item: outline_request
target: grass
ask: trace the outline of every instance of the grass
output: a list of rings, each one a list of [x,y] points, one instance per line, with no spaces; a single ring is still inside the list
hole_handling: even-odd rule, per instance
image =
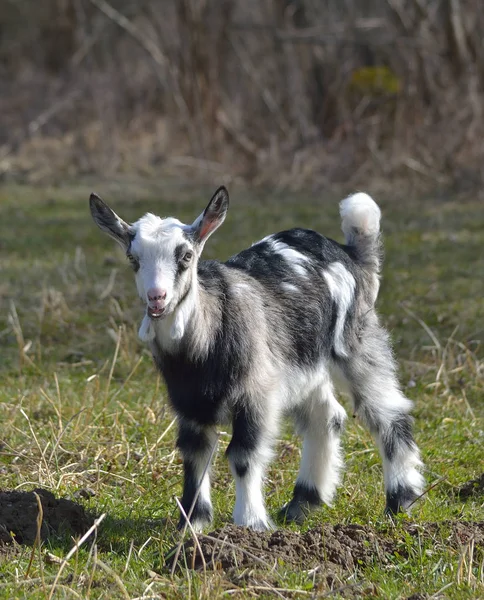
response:
[[[29,490],[41,485],[61,497],[74,497],[95,515],[106,515],[96,530],[66,561],[54,588],[53,583],[75,541],[64,535],[51,537],[33,552],[29,546],[0,554],[0,598],[175,598],[338,597],[318,575],[304,564],[297,568],[280,563],[274,575],[257,565],[249,578],[219,571],[195,572],[185,567],[171,577],[164,564],[165,554],[178,543],[176,498],[181,494],[181,463],[174,446],[175,430],[164,387],[152,365],[149,353],[136,336],[141,311],[129,268],[110,240],[99,232],[88,215],[88,187],[44,189],[11,186],[0,189],[0,377],[0,468],[2,489]],[[378,559],[341,577],[335,588],[371,597],[402,598],[419,593],[432,597],[475,598],[484,595],[483,548],[473,544],[453,545],[448,540],[446,521],[484,521],[483,496],[461,500],[457,492],[460,486],[484,472],[484,354],[483,350],[484,204],[481,199],[460,198],[395,201],[379,198],[384,214],[386,261],[378,308],[392,333],[406,393],[415,401],[416,437],[423,454],[430,491],[409,517],[403,517],[389,530],[401,549],[385,564]],[[296,225],[309,226],[340,240],[337,198],[302,194],[288,196],[235,189],[228,219],[206,246],[206,258],[225,258],[272,231]],[[383,515],[384,501],[380,460],[370,435],[352,419],[345,434],[346,474],[335,504],[312,515],[304,530],[322,522],[370,524],[378,533],[388,531],[390,525]],[[98,190],[127,221],[147,211],[191,221],[204,207],[210,191],[169,183],[157,191],[114,187]],[[299,457],[299,444],[288,431],[279,442],[277,457],[268,475],[266,491],[269,510],[273,515],[290,496]],[[214,490],[215,528],[229,522],[235,491],[223,453],[230,436],[224,430],[215,462]],[[443,523],[430,535],[408,536],[407,523]]]

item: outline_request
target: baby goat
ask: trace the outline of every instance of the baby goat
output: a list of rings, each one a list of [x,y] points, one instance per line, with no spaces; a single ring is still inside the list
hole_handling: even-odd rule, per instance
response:
[[[123,247],[134,271],[139,295],[147,306],[138,336],[149,343],[156,364],[164,378],[179,425],[178,442],[184,465],[183,509],[188,513],[200,487],[190,520],[198,531],[213,518],[208,468],[218,424],[231,422],[234,431],[226,453],[237,485],[233,522],[256,529],[270,528],[262,491],[263,478],[284,415],[291,414],[303,438],[302,459],[292,499],[281,511],[284,520],[302,522],[310,509],[332,501],[342,468],[340,438],[346,416],[334,393],[333,380],[342,384],[353,400],[354,410],[376,438],[383,460],[387,512],[407,510],[423,490],[419,453],[412,435],[411,402],[400,390],[388,334],[379,322],[374,306],[379,287],[380,255],[380,209],[368,195],[359,192],[340,203],[345,246],[310,230],[297,228],[270,235],[224,262],[199,260],[206,240],[224,221],[229,204],[227,189],[218,188],[204,212],[189,226],[174,218],[160,218],[149,213],[131,225],[123,221],[97,195],[91,194],[90,205],[95,223]]]

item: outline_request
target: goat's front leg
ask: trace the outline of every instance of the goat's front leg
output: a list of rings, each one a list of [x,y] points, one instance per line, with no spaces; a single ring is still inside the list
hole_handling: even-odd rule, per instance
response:
[[[233,418],[233,435],[226,452],[236,484],[236,501],[233,514],[234,523],[257,530],[266,530],[273,527],[267,515],[262,490],[263,479],[266,467],[271,457],[271,450],[273,439],[273,432],[269,426],[271,419],[267,419],[245,404],[236,408]]]
[[[184,468],[184,477],[183,494],[181,503],[187,516],[194,505],[190,517],[190,521],[195,531],[200,531],[211,522],[213,513],[210,495],[210,478],[209,474],[212,451],[217,439],[215,427],[201,426],[191,422],[180,420],[177,445],[182,455]],[[183,527],[185,520],[181,514],[179,524],[179,528]]]

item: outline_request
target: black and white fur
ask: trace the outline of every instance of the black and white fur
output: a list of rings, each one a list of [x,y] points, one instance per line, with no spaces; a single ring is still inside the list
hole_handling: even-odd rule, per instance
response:
[[[284,519],[302,522],[308,510],[333,500],[342,467],[340,438],[347,415],[335,396],[334,385],[343,386],[353,400],[354,410],[376,438],[383,460],[387,511],[392,513],[409,508],[424,488],[418,449],[412,435],[411,402],[400,390],[388,334],[380,324],[374,305],[379,289],[380,251],[380,209],[368,195],[360,192],[341,202],[342,229],[346,239],[345,246],[308,229],[293,229],[270,235],[224,262],[198,260],[208,236],[224,222],[229,203],[228,194],[223,186],[217,190],[204,212],[192,225],[148,214],[129,226],[93,193],[89,202],[95,222],[124,248],[135,270],[139,294],[148,307],[138,335],[150,345],[156,365],[164,377],[179,426],[178,445],[183,458],[185,476],[182,504],[187,514],[200,487],[191,520],[198,531],[212,519],[208,463],[216,437],[216,426],[230,421],[234,430],[227,454],[236,484],[235,523],[257,529],[270,528],[262,491],[263,479],[284,414],[292,416],[303,439],[302,458],[292,500],[281,510]]]

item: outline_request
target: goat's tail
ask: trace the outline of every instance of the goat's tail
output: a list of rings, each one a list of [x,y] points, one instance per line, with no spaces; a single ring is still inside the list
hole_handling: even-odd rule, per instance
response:
[[[372,272],[378,273],[380,269],[381,258],[380,225],[381,212],[378,206],[370,196],[365,193],[359,192],[348,197],[340,203],[340,213],[342,220],[342,230],[345,236],[346,244],[353,249],[357,261]]]

